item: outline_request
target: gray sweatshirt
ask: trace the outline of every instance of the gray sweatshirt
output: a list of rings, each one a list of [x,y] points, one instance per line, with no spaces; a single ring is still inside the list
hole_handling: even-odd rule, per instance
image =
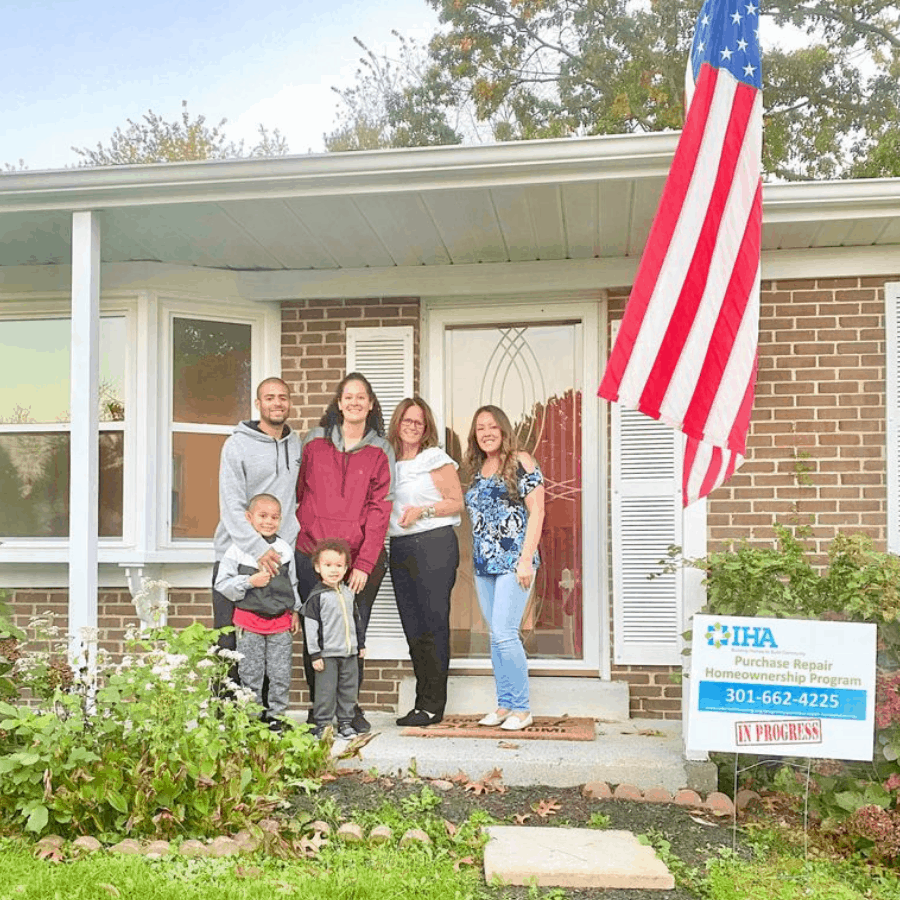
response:
[[[220,459],[219,488],[220,521],[214,536],[215,560],[221,561],[232,542],[243,552],[257,560],[270,546],[252,527],[245,514],[250,499],[260,493],[270,493],[280,501],[282,517],[278,535],[294,548],[299,528],[296,513],[296,486],[301,454],[300,437],[286,425],[284,435],[277,441],[258,429],[258,422],[240,422],[234,432],[224,443]]]
[[[345,583],[333,589],[320,582],[312,590],[300,610],[306,621],[304,633],[310,658],[314,661],[323,657],[341,657],[354,656],[365,647],[365,639],[354,595]]]

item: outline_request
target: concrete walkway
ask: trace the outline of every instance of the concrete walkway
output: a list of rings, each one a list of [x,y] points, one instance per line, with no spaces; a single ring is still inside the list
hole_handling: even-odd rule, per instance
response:
[[[680,722],[656,720],[630,720],[622,722],[596,724],[596,740],[592,742],[537,740],[516,740],[514,734],[501,740],[470,738],[428,738],[405,736],[402,728],[394,725],[394,713],[368,712],[375,736],[359,751],[358,757],[339,761],[339,767],[373,769],[383,774],[414,772],[420,776],[435,778],[454,775],[461,770],[473,778],[480,778],[498,768],[502,771],[503,784],[520,786],[535,784],[562,787],[578,786],[593,781],[602,781],[612,785],[630,784],[642,790],[661,788],[673,793],[685,787],[704,793],[716,790],[715,767],[709,763],[688,763],[683,759]],[[341,741],[334,749],[341,750],[346,745]]]

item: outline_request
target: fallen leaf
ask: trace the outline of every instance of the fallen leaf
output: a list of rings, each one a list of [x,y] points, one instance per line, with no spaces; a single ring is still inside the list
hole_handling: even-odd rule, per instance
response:
[[[465,857],[457,859],[454,863],[454,871],[459,871],[460,867],[464,865],[475,865],[475,861],[473,857]]]
[[[506,741],[500,741],[497,746],[502,749],[518,749],[520,746],[520,744],[512,742]]]
[[[517,814],[513,817],[516,824],[522,825],[531,819],[531,815],[527,813],[522,814]]]
[[[710,822],[709,820],[693,815],[690,815],[690,818],[696,823],[710,827],[718,827],[718,824],[714,822]]]
[[[456,835],[457,829],[456,825],[448,820],[443,818],[443,823],[447,832],[448,836],[452,837]]]
[[[490,788],[484,782],[476,782],[472,781],[464,785],[464,790],[473,793],[477,796],[480,796],[489,792]]]
[[[470,780],[468,775],[461,770],[459,770],[456,775],[448,779],[449,780],[455,783],[460,784],[468,783]]]
[[[665,736],[663,732],[659,730],[655,729],[643,729],[637,731],[637,735],[641,736],[652,737],[661,737]]]
[[[556,814],[562,807],[556,799],[551,798],[547,800],[542,800],[532,806],[533,811],[541,818],[547,818]]]

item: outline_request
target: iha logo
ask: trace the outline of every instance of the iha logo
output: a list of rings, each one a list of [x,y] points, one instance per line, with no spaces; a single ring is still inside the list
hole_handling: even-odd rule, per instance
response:
[[[707,627],[706,639],[708,645],[717,648],[725,647],[758,648],[777,648],[777,644],[770,628],[766,627],[740,625],[730,626],[718,622]]]

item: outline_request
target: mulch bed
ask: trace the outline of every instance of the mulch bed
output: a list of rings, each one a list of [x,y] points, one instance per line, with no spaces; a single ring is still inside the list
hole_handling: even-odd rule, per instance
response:
[[[617,800],[595,800],[582,797],[581,787],[503,786],[501,772],[475,782],[459,772],[449,789],[446,782],[432,788],[442,801],[433,813],[456,824],[466,820],[476,809],[484,810],[500,825],[588,827],[592,814],[600,813],[610,818],[608,828],[627,830],[639,835],[655,831],[670,843],[672,853],[689,866],[699,868],[722,847],[732,847],[731,819],[723,820],[675,805]],[[398,804],[407,797],[421,793],[423,786],[434,784],[433,779],[379,777],[358,770],[342,772],[312,796],[297,796],[297,811],[313,812],[318,801],[332,799],[350,821],[355,811],[375,810],[386,802]],[[605,900],[697,900],[693,894],[680,888],[671,891],[619,890],[598,891],[566,889],[565,896],[579,900],[595,897]],[[531,900],[530,888],[505,887],[488,891],[498,900]]]
[[[532,725],[516,731],[510,731],[497,727],[478,726],[479,715],[448,715],[440,723],[426,727],[408,727],[403,730],[403,735],[429,738],[452,737],[464,737],[507,740],[540,740],[593,741],[595,737],[595,724],[593,719],[585,717],[535,717]]]

